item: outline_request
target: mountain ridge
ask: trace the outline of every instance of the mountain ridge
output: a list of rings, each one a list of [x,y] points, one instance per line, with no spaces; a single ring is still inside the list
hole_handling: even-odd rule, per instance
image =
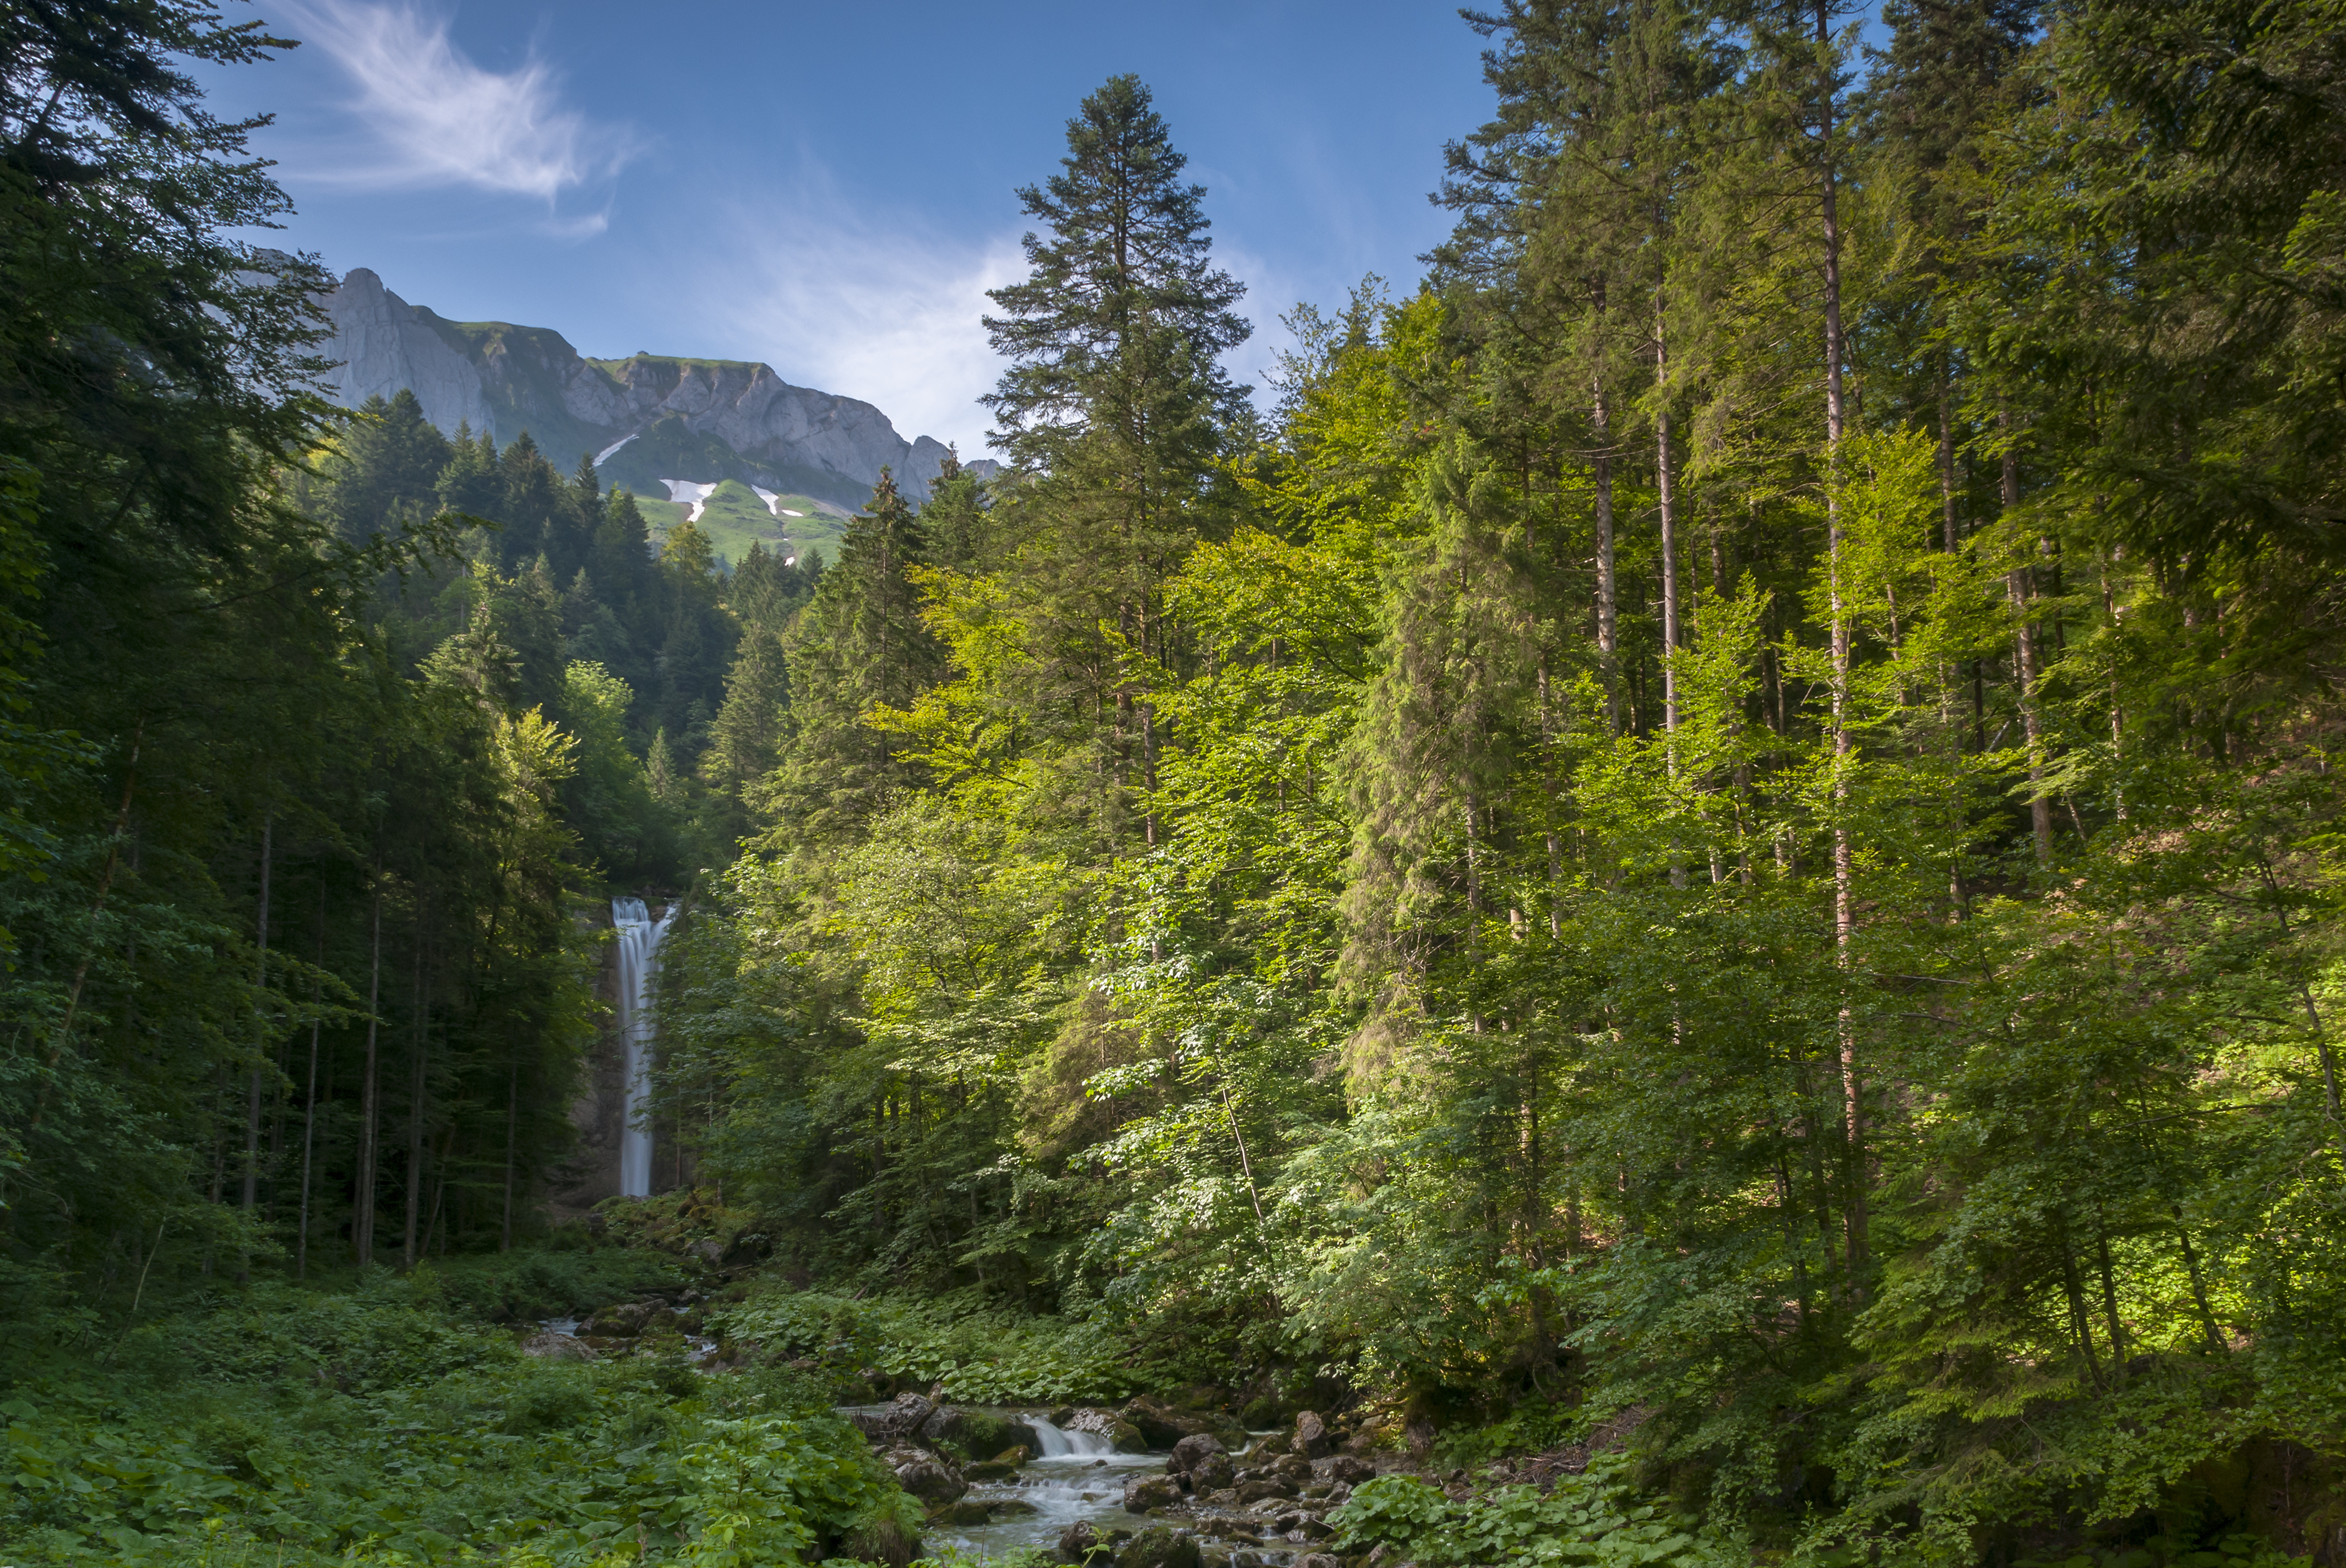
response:
[[[725,479],[860,507],[887,466],[910,499],[924,500],[949,449],[927,435],[907,441],[874,404],[789,383],[766,362],[644,352],[616,360],[584,357],[557,330],[498,321],[456,321],[400,298],[370,268],[354,268],[322,302],[333,332],[323,351],[337,365],[326,381],[330,397],[346,408],[405,389],[414,392],[428,421],[452,433],[461,423],[510,443],[525,430],[549,456],[592,455],[606,481],[658,496],[672,479],[709,484]],[[969,466],[991,473],[993,463],[978,459]]]

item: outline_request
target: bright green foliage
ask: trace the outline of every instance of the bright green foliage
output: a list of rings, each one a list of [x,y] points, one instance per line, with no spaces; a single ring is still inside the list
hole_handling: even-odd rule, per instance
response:
[[[142,1325],[96,1363],[53,1362],[0,1407],[0,1527],[16,1561],[30,1563],[413,1563],[475,1560],[478,1554],[554,1568],[600,1562],[620,1543],[629,1561],[709,1563],[801,1560],[830,1551],[881,1519],[913,1532],[919,1520],[856,1432],[821,1408],[820,1394],[780,1374],[705,1380],[675,1360],[595,1365],[537,1362],[517,1355],[510,1335],[463,1322],[438,1305],[452,1285],[431,1272],[351,1297],[267,1289],[240,1308],[187,1312]],[[522,1257],[558,1278],[565,1254]]]
[[[1596,1457],[1584,1474],[1563,1474],[1545,1492],[1524,1486],[1503,1487],[1487,1495],[1458,1502],[1413,1475],[1386,1475],[1363,1483],[1331,1518],[1344,1546],[1366,1547],[1387,1543],[1435,1568],[1466,1564],[1588,1564],[1599,1568],[1713,1568],[1744,1560],[1735,1543],[1702,1532],[1692,1519],[1673,1518],[1654,1503],[1639,1502],[1626,1484],[1618,1454]]]
[[[947,1399],[973,1404],[1106,1402],[1178,1382],[1188,1369],[1150,1352],[1145,1342],[1102,1321],[1030,1316],[987,1307],[982,1296],[935,1298],[884,1297],[870,1301],[795,1290],[763,1295],[723,1315],[725,1333],[790,1355],[812,1356],[846,1372],[870,1367],[923,1385],[942,1383]]]

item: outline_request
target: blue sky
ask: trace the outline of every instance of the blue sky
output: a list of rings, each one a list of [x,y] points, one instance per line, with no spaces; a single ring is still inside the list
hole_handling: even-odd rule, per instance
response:
[[[457,319],[497,319],[556,327],[587,355],[664,352],[765,360],[790,380],[875,402],[907,436],[927,433],[981,451],[986,417],[974,402],[996,374],[979,324],[984,290],[1019,275],[1017,187],[1054,171],[1075,105],[1110,74],[1132,70],[1147,80],[1207,197],[1219,259],[1247,283],[1257,336],[1232,361],[1257,383],[1282,338],[1275,318],[1300,300],[1330,305],[1371,270],[1406,287],[1448,219],[1425,199],[1439,178],[1442,146],[1487,117],[1477,36],[1440,0],[1186,5],[668,4],[260,0],[250,11],[305,45],[272,64],[218,73],[210,81],[217,110],[279,117],[257,139],[300,209],[282,242],[317,252],[337,271],[369,265],[401,296]]]

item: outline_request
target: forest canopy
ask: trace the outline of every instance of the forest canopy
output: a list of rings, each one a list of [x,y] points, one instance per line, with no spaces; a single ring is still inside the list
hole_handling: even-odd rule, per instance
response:
[[[2329,1563],[2346,1548],[2346,1134],[2337,1063],[2346,984],[2338,746],[2346,578],[2341,15],[2332,0],[1887,0],[1871,34],[1841,1],[1508,0],[1474,12],[1494,110],[1445,149],[1449,234],[1418,280],[1293,308],[1274,384],[1234,383],[1244,290],[1214,262],[1207,200],[1140,78],[1114,76],[1078,107],[1058,171],[1020,192],[1027,274],[991,296],[998,477],[948,467],[917,507],[885,477],[827,565],[721,561],[688,523],[659,541],[586,459],[429,424],[411,394],[337,412],[318,395],[317,262],[223,238],[281,219],[285,199],[178,62],[255,60],[280,43],[192,3],[135,6],[144,30],[69,36],[49,8],[9,7],[0,193],[10,311],[0,333],[0,914],[7,954],[0,1094],[0,1314],[99,1325],[148,1273],[220,1281],[508,1247],[543,1230],[597,1029],[598,900],[672,895],[653,1106],[681,1186],[753,1220],[794,1278],[1122,1336],[1148,1357],[1082,1374],[1218,1385],[1255,1409],[1344,1401],[1393,1450],[1458,1463],[1627,1433],[1637,1481],[1749,1554],[1998,1564],[2156,1538],[2178,1562],[2235,1525]]]

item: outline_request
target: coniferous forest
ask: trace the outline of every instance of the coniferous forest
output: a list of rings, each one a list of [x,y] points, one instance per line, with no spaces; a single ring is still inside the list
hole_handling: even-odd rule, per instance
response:
[[[207,112],[196,70],[260,71],[292,41],[199,0],[0,5],[0,1562],[246,1564],[1071,1561],[1137,1568],[1511,1564],[2267,1568],[2346,1561],[2346,9],[2322,0],[1503,0],[1474,11],[1493,109],[1445,148],[1448,235],[1423,272],[1290,310],[1275,382],[1238,385],[1229,355],[1265,324],[1212,251],[1209,207],[1140,76],[1115,76],[1074,108],[1062,162],[1023,190],[1025,277],[992,293],[994,477],[951,465],[917,507],[884,479],[830,562],[722,561],[689,522],[659,535],[586,456],[430,425],[412,393],[338,411],[321,395],[322,263],[250,239],[291,216],[242,124]],[[656,1196],[576,1207],[578,1102],[608,1035],[611,898],[674,906],[656,998]],[[1045,1430],[1163,1459],[1062,1533],[1003,1535]]]

